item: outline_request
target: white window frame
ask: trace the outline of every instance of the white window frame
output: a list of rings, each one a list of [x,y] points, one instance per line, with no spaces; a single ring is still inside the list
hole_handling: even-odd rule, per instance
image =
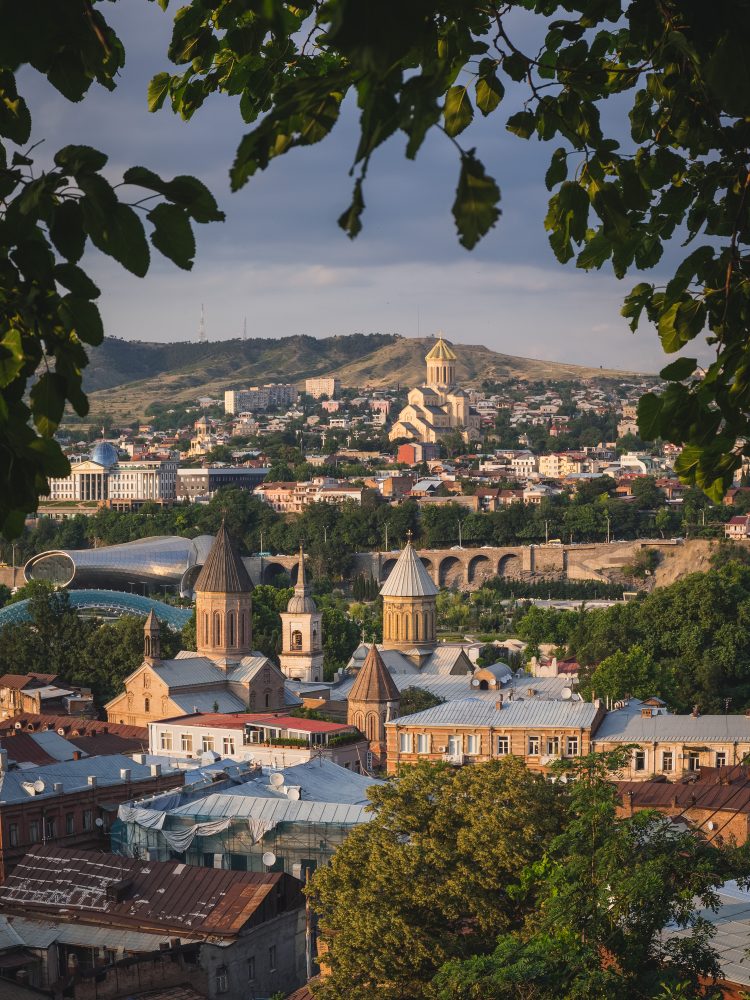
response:
[[[399,732],[399,752],[404,753],[413,753],[413,743],[412,734],[408,732]]]
[[[479,755],[481,752],[481,736],[478,734],[467,734],[466,741],[466,754],[473,756]]]
[[[171,751],[173,748],[173,735],[171,731],[165,730],[160,731],[160,749]]]
[[[674,752],[670,750],[662,751],[661,760],[662,764],[661,771],[665,773],[672,773],[674,770]]]
[[[428,733],[422,733],[417,735],[417,754],[429,754],[431,751],[431,735]]]
[[[184,752],[193,752],[193,738],[192,734],[188,733],[181,733],[181,750]]]
[[[570,757],[577,756],[579,755],[579,736],[566,736],[566,755]]]
[[[510,754],[510,735],[498,735],[496,741],[496,751],[498,756],[505,756]]]
[[[541,752],[541,737],[538,735],[528,735],[527,740],[528,756],[539,756]]]
[[[235,744],[234,737],[230,736],[224,736],[222,745],[223,745],[223,756],[233,755],[235,752]]]

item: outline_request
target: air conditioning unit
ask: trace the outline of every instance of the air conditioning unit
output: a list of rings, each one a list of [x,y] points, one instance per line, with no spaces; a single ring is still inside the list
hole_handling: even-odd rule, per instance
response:
[[[441,746],[439,747],[438,748],[438,752],[445,752],[447,751],[447,747],[445,746]]]

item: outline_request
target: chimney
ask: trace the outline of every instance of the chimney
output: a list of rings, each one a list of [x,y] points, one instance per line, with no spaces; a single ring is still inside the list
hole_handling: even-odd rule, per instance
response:
[[[76,761],[81,759],[81,751],[79,750],[74,750],[73,753],[72,758],[75,762]]]
[[[8,754],[6,750],[2,749],[0,752],[0,773],[5,773],[8,769]]]
[[[53,784],[53,791],[56,793],[62,794],[64,790],[64,786],[62,782],[57,782]]]
[[[152,776],[157,777],[161,775],[161,764],[150,764],[150,772]]]
[[[495,703],[495,707],[498,711],[502,710],[503,706],[503,699],[502,695],[499,695],[498,698]]]
[[[121,780],[128,782],[131,780],[131,769],[127,768],[120,769],[120,776]]]
[[[633,793],[630,789],[625,794],[623,802],[626,817],[633,817]]]
[[[94,775],[89,775],[87,781],[88,781],[88,785],[92,787],[96,787],[97,785],[97,777]]]
[[[694,705],[691,714],[693,718],[698,718],[700,715],[700,709],[699,705]]]

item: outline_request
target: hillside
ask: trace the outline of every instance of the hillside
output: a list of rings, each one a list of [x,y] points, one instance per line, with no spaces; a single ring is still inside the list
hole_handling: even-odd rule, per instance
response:
[[[337,374],[345,386],[387,386],[420,384],[424,377],[424,356],[433,342],[428,338],[408,338],[383,334],[355,334],[320,339],[304,336],[277,339],[261,338],[201,343],[154,343],[107,338],[92,354],[91,364],[85,374],[85,387],[90,395],[92,418],[106,411],[119,418],[141,416],[151,402],[168,398],[175,402],[192,402],[199,395],[222,396],[225,389],[279,381],[301,382],[312,375]],[[575,381],[590,378],[623,376],[620,372],[498,354],[483,346],[457,344],[457,374],[465,386],[477,386],[487,378],[553,379]]]

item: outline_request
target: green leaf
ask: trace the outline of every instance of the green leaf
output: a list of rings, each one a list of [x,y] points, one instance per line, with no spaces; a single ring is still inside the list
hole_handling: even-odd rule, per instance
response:
[[[444,113],[445,129],[448,135],[452,137],[461,133],[471,122],[473,118],[473,108],[469,97],[467,88],[462,86],[453,86],[448,89],[445,100]]]
[[[32,412],[35,425],[43,436],[51,437],[59,425],[65,407],[65,379],[53,372],[44,372],[31,389],[30,398]]]
[[[96,205],[92,206],[88,198],[84,198],[82,204],[87,227],[93,243],[103,252],[111,256],[138,277],[143,277],[148,270],[150,255],[143,225],[140,219],[130,207],[117,202],[114,210],[102,218]]]
[[[500,80],[493,71],[479,77],[476,82],[475,90],[477,107],[484,116],[488,115],[496,109],[504,96],[504,88]]]
[[[548,190],[552,190],[553,187],[566,180],[568,171],[567,164],[567,150],[563,147],[559,147],[554,152],[551,159],[550,165],[545,175],[545,184]]]
[[[459,243],[470,251],[484,235],[495,225],[501,214],[498,205],[500,198],[500,191],[494,179],[487,175],[481,162],[471,152],[462,156],[459,180],[452,210],[459,236]]]
[[[149,83],[147,93],[148,110],[153,113],[161,108],[168,93],[171,76],[168,72],[162,72],[155,75]]]
[[[636,330],[643,310],[649,302],[654,291],[653,286],[647,283],[638,283],[626,297],[623,305],[621,309],[621,315],[626,318],[630,319],[629,326],[634,333]]]
[[[71,263],[57,264],[54,270],[54,279],[75,295],[88,299],[99,298],[100,290],[82,269]]]
[[[643,440],[652,441],[661,435],[660,419],[664,401],[658,396],[652,393],[647,393],[640,397],[637,411],[639,432]]]
[[[0,136],[6,136],[11,142],[22,145],[28,142],[31,132],[31,117],[25,101],[17,93],[14,75],[9,72],[0,72]]]
[[[53,158],[56,165],[70,174],[77,177],[82,173],[95,173],[101,170],[108,161],[108,156],[89,146],[83,145],[69,145],[58,151]]]
[[[49,228],[50,237],[57,251],[68,260],[72,262],[78,261],[84,253],[86,238],[82,211],[77,201],[72,200],[65,200],[54,207]]]
[[[25,363],[25,355],[21,331],[11,327],[0,341],[0,387],[4,387],[10,384],[19,374]]]
[[[187,270],[192,268],[195,251],[195,240],[187,213],[183,208],[173,204],[161,203],[148,213],[147,218],[155,227],[150,237],[152,244],[163,254],[180,267]]]
[[[660,372],[660,377],[665,380],[670,381],[681,381],[688,378],[693,375],[697,366],[697,359],[684,357],[678,359],[667,366]]]
[[[704,74],[709,87],[720,100],[724,109],[731,115],[746,117],[750,105],[750,65],[748,60],[747,37],[742,28],[738,27],[729,30],[714,48],[711,56],[706,63]]]
[[[36,437],[27,445],[27,450],[38,457],[47,476],[62,477],[70,475],[70,464],[57,441],[50,437]]]
[[[536,117],[532,112],[522,111],[510,116],[506,125],[506,129],[522,138],[527,139],[533,134],[536,126]]]
[[[134,166],[125,171],[123,178],[126,183],[143,187],[161,193],[170,201],[184,208],[195,221],[202,223],[217,221],[224,221],[225,215],[219,210],[215,199],[208,188],[196,178],[189,175],[179,175],[170,181],[166,181],[147,168],[140,166]]]
[[[73,295],[67,295],[61,300],[60,309],[60,314],[67,333],[73,333],[83,342],[97,347],[102,341],[104,336],[104,330],[98,307],[87,299]]]
[[[338,218],[338,224],[346,233],[350,239],[354,239],[362,229],[361,216],[365,207],[362,188],[362,179],[358,178],[355,183],[351,203],[347,210]]]

